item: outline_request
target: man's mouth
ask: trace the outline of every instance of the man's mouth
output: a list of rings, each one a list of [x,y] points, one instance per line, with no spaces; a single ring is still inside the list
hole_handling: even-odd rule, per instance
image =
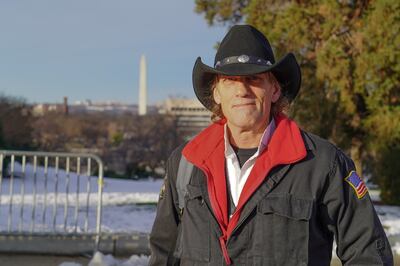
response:
[[[250,102],[248,103],[241,103],[232,105],[233,108],[244,107],[251,106],[255,106],[255,103],[254,102]]]

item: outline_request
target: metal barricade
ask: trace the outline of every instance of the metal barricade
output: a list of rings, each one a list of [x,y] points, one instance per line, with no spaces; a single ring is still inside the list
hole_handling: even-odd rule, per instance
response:
[[[82,235],[86,234],[95,235],[95,249],[97,250],[99,245],[101,230],[103,173],[103,163],[98,156],[87,154],[19,151],[0,150],[0,234],[10,234],[22,236],[31,236],[36,234],[57,235]]]

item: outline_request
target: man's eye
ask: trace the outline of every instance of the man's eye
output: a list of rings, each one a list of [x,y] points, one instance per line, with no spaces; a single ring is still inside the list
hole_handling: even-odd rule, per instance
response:
[[[248,77],[248,80],[252,82],[259,82],[261,79],[261,77],[257,76],[252,76]]]
[[[227,78],[221,78],[220,80],[224,83],[228,83],[233,82],[233,79]]]

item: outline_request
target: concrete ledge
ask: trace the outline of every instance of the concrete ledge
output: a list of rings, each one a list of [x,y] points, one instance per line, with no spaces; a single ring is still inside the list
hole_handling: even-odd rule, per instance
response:
[[[43,254],[62,255],[73,256],[86,254],[91,255],[95,250],[95,235],[91,234],[79,235],[56,235],[36,234],[29,236],[25,236],[9,234],[0,235],[0,253]],[[134,233],[130,234],[101,234],[99,245],[99,251],[105,254],[112,254],[115,256],[129,256],[135,254],[143,254],[148,255],[150,254],[150,250],[148,246],[148,234],[142,233]]]

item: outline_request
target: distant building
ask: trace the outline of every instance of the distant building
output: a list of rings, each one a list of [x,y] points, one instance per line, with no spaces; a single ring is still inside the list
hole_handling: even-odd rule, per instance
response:
[[[33,106],[33,113],[37,116],[41,116],[51,112],[67,114],[83,114],[104,113],[112,115],[129,114],[134,115],[138,115],[138,104],[129,104],[118,102],[113,101],[97,102],[92,102],[91,100],[79,101],[69,104],[66,96],[63,100],[63,103],[43,103],[37,104]],[[158,113],[158,106],[147,106],[146,110],[147,114],[154,114]]]
[[[177,120],[177,125],[178,129],[182,134],[188,138],[193,136],[200,132],[203,129],[210,125],[211,121],[210,118],[212,113],[204,107],[197,99],[170,98],[167,98],[161,105],[159,111],[160,114],[170,114],[176,116]]]
[[[98,102],[93,102],[88,100],[81,102],[76,102],[70,106],[70,113],[100,113],[115,114],[115,115],[127,113],[130,114],[137,114],[138,108],[136,104],[128,104],[117,102],[112,101]]]
[[[61,113],[65,110],[63,110],[64,106],[63,104],[55,104],[43,103],[41,104],[37,104],[33,106],[33,115],[40,116],[50,112],[57,112]]]

